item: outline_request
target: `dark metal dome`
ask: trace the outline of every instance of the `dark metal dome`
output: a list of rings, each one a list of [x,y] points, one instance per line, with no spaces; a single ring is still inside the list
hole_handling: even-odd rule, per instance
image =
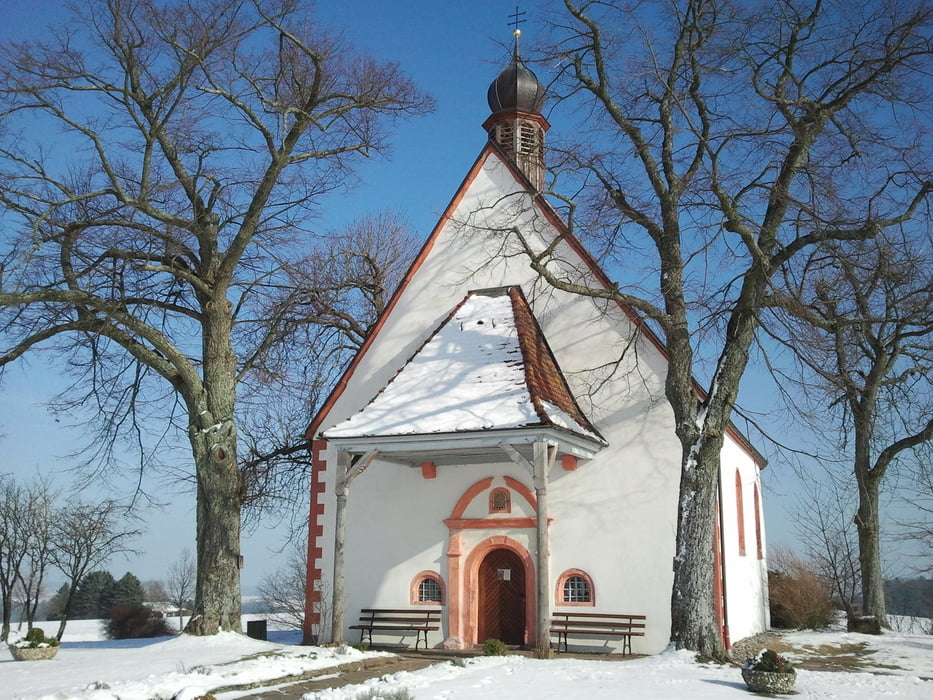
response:
[[[545,102],[545,89],[532,71],[524,66],[518,54],[517,46],[511,63],[491,84],[488,89],[487,98],[490,109],[494,113],[513,110],[517,110],[530,113],[540,114]]]

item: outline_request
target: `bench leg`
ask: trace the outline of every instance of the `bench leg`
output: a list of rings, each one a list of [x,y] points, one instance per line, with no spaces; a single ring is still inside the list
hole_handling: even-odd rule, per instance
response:
[[[631,642],[631,635],[623,635],[623,655],[632,655]]]
[[[416,646],[415,649],[417,652],[421,638],[422,633],[424,634],[424,638],[425,650],[427,647],[427,630],[417,630]]]

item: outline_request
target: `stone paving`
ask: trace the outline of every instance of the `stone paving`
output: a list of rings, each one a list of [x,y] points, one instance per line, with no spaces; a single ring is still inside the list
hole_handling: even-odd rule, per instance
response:
[[[340,666],[320,670],[314,677],[297,680],[272,687],[257,688],[254,693],[240,697],[244,700],[297,700],[305,694],[330,688],[335,688],[362,683],[370,679],[403,671],[417,671],[434,664],[477,655],[476,653],[439,650],[429,650],[418,652],[402,651],[391,657],[377,657],[344,664]]]

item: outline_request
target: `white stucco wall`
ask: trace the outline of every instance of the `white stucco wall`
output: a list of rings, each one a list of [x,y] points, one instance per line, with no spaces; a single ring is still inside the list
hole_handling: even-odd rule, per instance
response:
[[[470,290],[520,284],[578,401],[609,444],[591,460],[581,461],[577,471],[564,471],[556,464],[549,487],[550,553],[549,589],[553,598],[557,578],[567,569],[583,569],[595,583],[596,606],[579,610],[647,615],[647,636],[632,641],[635,653],[657,653],[668,644],[680,449],[673,435],[672,414],[663,396],[664,357],[644,338],[631,345],[632,325],[616,305],[556,291],[537,279],[505,230],[515,226],[531,237],[538,228],[546,241],[553,233],[525,195],[502,198],[516,187],[504,165],[491,155],[474,179],[430,251],[329,412],[322,431],[361,409],[409,358]],[[512,477],[533,491],[531,475],[511,462],[457,467],[438,467],[436,479],[424,479],[419,468],[376,460],[350,487],[347,516],[345,628],[354,623],[362,607],[408,607],[412,577],[420,571],[437,571],[447,582],[449,531],[444,524],[461,495],[482,478]],[[733,489],[725,488],[724,519],[730,619],[734,639],[762,628],[761,615],[751,612],[762,599],[760,580],[764,567],[755,555],[752,484],[758,471],[746,452],[730,441],[722,463],[734,464],[748,483],[745,505],[748,554],[743,558],[727,549],[735,539]],[[333,451],[326,471],[320,559],[325,594],[331,590],[334,526]],[[476,544],[491,536],[507,534],[534,555],[534,530],[491,529],[462,532],[463,559]],[[534,517],[530,508],[513,495],[513,516]],[[606,649],[604,640],[579,638],[570,646]],[[446,628],[430,638],[435,647],[449,633]],[[355,642],[358,633],[346,630],[345,638]],[[574,254],[564,247],[561,255],[570,260]],[[471,516],[490,518],[488,510]]]
[[[727,436],[723,449],[721,463],[722,486],[721,491],[723,565],[725,569],[727,614],[730,638],[733,642],[766,630],[769,625],[767,597],[767,571],[765,531],[759,467],[731,436]],[[744,554],[739,549],[739,522],[736,474],[741,482],[743,526],[745,545]],[[756,535],[755,489],[759,492],[758,531]]]

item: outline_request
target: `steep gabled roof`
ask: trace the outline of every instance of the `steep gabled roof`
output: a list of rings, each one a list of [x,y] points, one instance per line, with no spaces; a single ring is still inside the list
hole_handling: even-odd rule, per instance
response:
[[[534,206],[555,228],[561,238],[578,257],[593,276],[595,281],[608,290],[614,285],[607,274],[578,238],[569,230],[561,217],[542,194],[533,194],[535,190],[526,177],[493,141],[487,141],[458,188],[361,348],[344,372],[340,379],[311,422],[304,436],[309,441],[317,437],[331,410],[343,393],[361,360],[368,352],[411,281],[428,258],[438,238],[488,159],[493,155],[503,164],[516,182],[517,190],[529,193]],[[630,307],[619,302],[618,306],[625,313],[645,339],[667,360],[668,354],[665,344],[643,317]],[[767,462],[741,431],[730,422],[729,433],[760,467],[764,467]],[[701,386],[695,381],[697,395],[702,399],[705,393]]]
[[[496,153],[512,174],[519,178],[518,182],[523,187],[528,187],[527,180],[512,166],[495,145],[487,141],[459,186],[451,198],[431,233],[423,245],[360,349],[356,354],[329,395],[312,420],[305,433],[306,440],[310,441],[316,438],[330,411],[343,393],[362,359],[369,351],[396,305],[410,283],[429,256],[438,238],[481,170],[486,160],[492,153]]]
[[[523,295],[517,286],[470,292],[391,380],[356,414],[324,432],[324,438],[379,437],[484,431],[537,427],[559,428],[600,443],[605,442],[578,406],[548,344]]]

